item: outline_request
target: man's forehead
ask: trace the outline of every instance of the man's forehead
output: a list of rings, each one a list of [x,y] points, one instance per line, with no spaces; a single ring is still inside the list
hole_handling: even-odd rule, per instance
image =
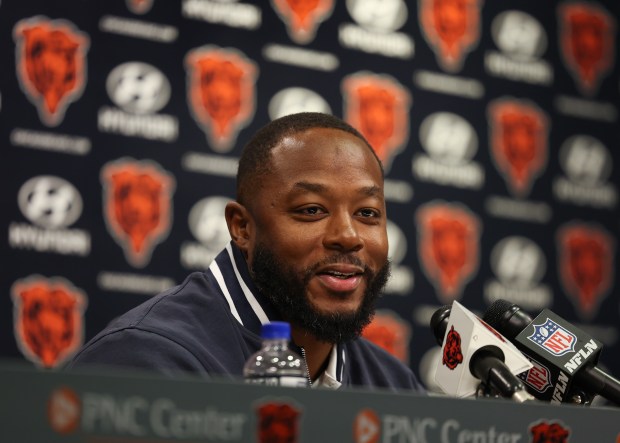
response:
[[[364,156],[368,155],[375,157],[371,147],[366,144],[366,142],[353,134],[337,128],[330,128],[316,127],[290,133],[282,137],[275,145],[271,151],[271,160],[277,160],[279,156],[285,156],[291,158],[302,157],[319,153],[323,155],[327,155],[336,160],[344,161],[353,154],[357,155],[361,152]]]

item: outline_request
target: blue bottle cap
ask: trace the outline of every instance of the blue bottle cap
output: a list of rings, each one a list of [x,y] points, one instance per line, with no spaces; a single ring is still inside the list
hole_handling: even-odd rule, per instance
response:
[[[286,322],[277,321],[262,325],[261,334],[262,338],[267,339],[290,339],[290,325]]]

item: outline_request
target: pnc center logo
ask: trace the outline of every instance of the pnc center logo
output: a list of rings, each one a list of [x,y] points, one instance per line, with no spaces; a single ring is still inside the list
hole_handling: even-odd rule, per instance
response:
[[[427,277],[435,287],[438,298],[444,303],[448,303],[460,297],[465,285],[476,273],[479,263],[479,245],[481,226],[479,219],[467,208],[459,204],[452,204],[438,201],[427,203],[418,209],[415,216],[415,220],[418,231],[418,253],[422,267]]]
[[[326,100],[316,92],[306,88],[298,87],[289,87],[281,90],[274,95],[270,101],[268,107],[269,118],[272,120],[291,114],[303,112],[317,112],[331,114],[332,112],[330,107]]]
[[[343,80],[341,88],[344,96],[345,118],[349,123],[361,132],[375,151],[387,172],[395,156],[405,148],[409,135],[409,111],[411,104],[411,95],[403,86],[390,76],[372,74],[368,72],[358,72],[347,77]]]
[[[117,106],[127,112],[138,114],[151,114],[160,110],[168,103],[171,93],[170,83],[164,74],[154,66],[141,62],[128,62],[118,66],[111,71],[106,80],[106,89],[109,97]]]
[[[272,6],[279,16],[285,23],[289,37],[295,42],[299,44],[307,44],[314,40],[319,24],[329,18],[332,14],[334,6],[334,0],[303,0],[299,1],[283,0],[271,0]]]
[[[529,61],[537,59],[543,55],[547,48],[547,36],[541,24],[535,18],[528,14],[521,11],[511,10],[499,14],[493,21],[491,28],[491,34],[494,42],[499,49],[505,54],[516,60],[523,61]]]
[[[23,184],[18,193],[18,205],[23,215],[32,223],[44,229],[58,229],[70,226],[81,216],[83,206],[81,196],[77,189],[69,182],[57,176],[42,175],[31,178]]]
[[[422,32],[426,40],[436,55],[438,63],[443,70],[451,72],[457,72],[462,68],[466,54],[475,48],[479,42],[482,0],[421,0],[418,2],[419,8],[419,19]]]
[[[127,261],[134,267],[143,267],[148,264],[155,246],[168,236],[172,220],[172,197],[175,187],[175,181],[172,175],[152,161],[138,161],[126,158],[105,164],[101,172],[101,180],[103,187],[104,215],[109,232],[124,250]]]
[[[227,152],[231,150],[237,137],[239,131],[248,124],[254,114],[255,108],[255,85],[258,69],[255,63],[236,49],[224,49],[211,45],[207,45],[188,52],[185,61],[187,73],[187,92],[190,109],[195,120],[204,130],[211,147],[218,152]]]
[[[86,55],[90,42],[86,34],[78,30],[74,24],[65,20],[51,20],[41,15],[19,21],[13,29],[13,36],[16,43],[16,71],[21,88],[28,98],[37,108],[40,119],[47,126],[57,126],[62,122],[69,104],[77,100],[82,94],[86,81],[87,62]]]
[[[82,408],[80,398],[73,389],[66,387],[60,387],[51,392],[47,405],[47,417],[50,427],[59,434],[63,435],[67,435],[76,431],[80,424]]]
[[[353,425],[353,439],[355,443],[379,443],[381,435],[381,420],[374,410],[368,408],[360,411],[355,417]]]

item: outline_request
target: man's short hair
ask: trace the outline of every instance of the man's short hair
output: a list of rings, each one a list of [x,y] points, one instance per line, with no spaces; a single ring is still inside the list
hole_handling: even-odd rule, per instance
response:
[[[341,130],[349,133],[362,140],[377,160],[383,177],[383,169],[382,164],[375,152],[363,135],[353,127],[339,118],[329,114],[310,112],[303,112],[284,116],[272,121],[257,131],[243,149],[239,162],[237,177],[237,201],[242,204],[247,204],[248,199],[260,185],[260,180],[271,171],[272,164],[270,154],[273,148],[285,137],[314,128],[328,128]]]

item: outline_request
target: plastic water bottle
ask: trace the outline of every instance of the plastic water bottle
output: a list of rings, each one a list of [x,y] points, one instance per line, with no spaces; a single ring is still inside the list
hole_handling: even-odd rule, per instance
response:
[[[307,387],[309,383],[307,368],[305,361],[301,356],[289,348],[290,332],[290,325],[285,322],[271,322],[262,326],[261,334],[263,341],[261,349],[250,357],[244,366],[243,373],[246,382],[250,383],[274,386]]]

